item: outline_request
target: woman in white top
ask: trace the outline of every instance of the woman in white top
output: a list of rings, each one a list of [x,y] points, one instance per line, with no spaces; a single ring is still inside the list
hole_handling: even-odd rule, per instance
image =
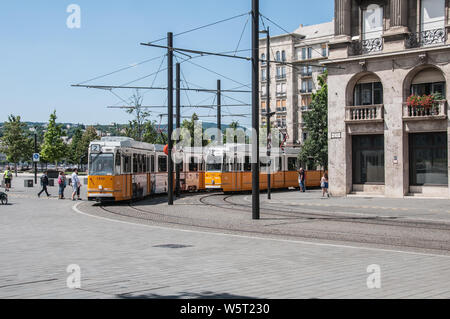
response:
[[[77,193],[78,189],[80,186],[81,185],[80,182],[78,175],[77,176],[78,171],[79,170],[75,169],[71,176],[71,181],[73,189],[72,196],[72,200],[75,201],[75,196]]]

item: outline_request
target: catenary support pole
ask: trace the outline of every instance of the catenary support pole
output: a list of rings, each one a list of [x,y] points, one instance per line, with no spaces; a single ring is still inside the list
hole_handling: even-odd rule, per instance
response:
[[[259,20],[260,16],[259,11],[259,0],[252,0],[252,126],[253,130],[252,135],[252,218],[256,220],[260,219],[260,204],[259,165]]]
[[[180,95],[181,89],[180,91],[181,86],[180,69],[180,63],[176,63],[176,129],[179,130],[181,125],[180,120],[181,116],[180,112],[181,108],[181,99]],[[176,163],[176,183],[175,187],[176,191],[176,196],[179,197],[180,195],[180,177],[181,163]],[[179,142],[179,138],[177,138],[177,143]]]
[[[37,164],[38,164],[35,160],[34,165],[34,183],[37,184]],[[35,127],[34,138],[34,152],[37,153],[37,134],[36,129]]]
[[[168,68],[167,66],[168,74],[168,136],[168,197],[168,205],[173,205],[173,167],[172,152],[173,144],[172,140],[173,122],[173,48],[173,34],[169,31],[167,35],[168,45]]]
[[[217,80],[217,128],[220,132],[222,128],[221,125],[221,116],[222,118],[221,111],[221,79]]]
[[[270,32],[269,27],[267,27],[266,36],[267,34],[266,43],[266,108],[267,138],[267,156],[270,161],[271,151],[271,120],[270,97],[270,41]],[[268,190],[267,197],[270,201],[271,197],[271,167],[275,167],[276,163],[270,163],[273,165],[269,165],[268,178]]]

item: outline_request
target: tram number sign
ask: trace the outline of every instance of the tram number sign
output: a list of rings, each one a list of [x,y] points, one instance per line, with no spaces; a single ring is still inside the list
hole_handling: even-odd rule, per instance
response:
[[[101,145],[97,144],[92,144],[91,147],[91,153],[100,153],[101,151]]]

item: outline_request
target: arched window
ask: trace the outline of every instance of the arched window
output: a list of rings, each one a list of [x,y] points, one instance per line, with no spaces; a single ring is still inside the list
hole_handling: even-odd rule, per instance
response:
[[[261,54],[261,63],[264,64],[266,63],[265,59],[266,60],[265,54],[263,54],[265,53]]]
[[[413,78],[411,86],[411,94],[420,96],[425,95],[429,95],[435,93],[440,93],[445,98],[445,87],[446,83],[443,74],[438,70],[433,68],[429,68],[420,72]]]
[[[363,33],[363,40],[379,38],[382,36],[383,28],[383,9],[381,6],[374,4],[370,4],[363,12],[363,27],[362,25]]]
[[[358,106],[359,105],[376,105],[383,104],[383,87],[381,82],[376,75],[371,74],[363,77],[358,81],[355,87],[354,92],[354,105]]]
[[[281,61],[280,51],[277,51],[276,54],[276,61]]]
[[[286,53],[283,49],[282,54],[282,61],[285,62],[286,60]]]

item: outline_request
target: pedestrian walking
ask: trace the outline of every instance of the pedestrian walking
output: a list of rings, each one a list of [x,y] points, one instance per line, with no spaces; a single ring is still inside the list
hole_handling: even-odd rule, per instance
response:
[[[322,177],[321,179],[322,197],[326,196],[324,195],[326,194],[328,198],[329,197],[328,188],[329,184],[328,183],[328,174],[325,172]]]
[[[59,189],[59,199],[64,199],[64,191],[67,185],[66,176],[64,172],[60,172],[58,179]]]
[[[306,177],[305,170],[301,167],[299,171],[299,182],[300,192],[306,192],[306,186],[305,181],[306,183]]]
[[[44,192],[46,193],[47,197],[49,197],[51,196],[48,192],[47,188],[49,183],[48,174],[47,176],[47,171],[44,171],[42,176],[40,178],[40,184],[42,188],[40,192],[38,194],[38,198]]]
[[[78,169],[75,169],[71,176],[72,186],[73,190],[72,195],[72,201],[73,201],[77,200],[75,198],[76,194],[79,200],[80,200],[79,190],[81,186],[81,184],[78,175]]]
[[[5,185],[5,192],[9,192],[9,191],[11,187],[11,183],[13,175],[11,170],[9,166],[7,166],[3,176]]]

